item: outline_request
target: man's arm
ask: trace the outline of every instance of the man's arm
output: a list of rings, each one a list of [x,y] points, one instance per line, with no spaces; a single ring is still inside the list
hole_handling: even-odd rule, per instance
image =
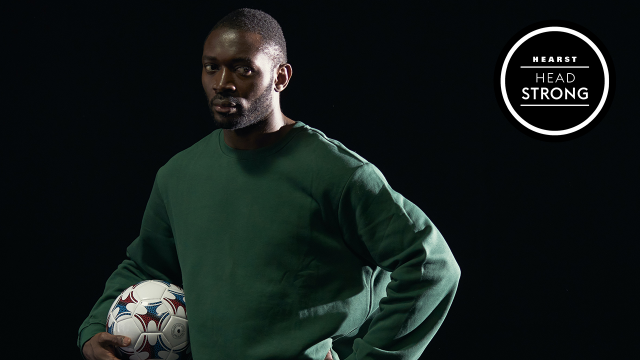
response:
[[[363,360],[418,359],[442,323],[450,307],[458,285],[460,269],[443,237],[423,212],[413,204],[391,189],[382,175],[373,165],[366,163],[356,170],[344,188],[339,205],[339,219],[345,241],[352,250],[391,273],[391,280],[386,289],[387,296],[380,300],[379,310],[364,337],[354,341],[353,352],[346,360]]]
[[[170,223],[162,193],[159,179],[160,175],[159,171],[144,213],[140,234],[128,247],[126,253],[127,257],[112,274],[106,282],[104,291],[80,327],[78,334],[77,344],[81,351],[85,343],[95,335],[105,331],[107,314],[110,306],[123,290],[132,285],[144,280],[157,279],[180,285],[182,278]]]

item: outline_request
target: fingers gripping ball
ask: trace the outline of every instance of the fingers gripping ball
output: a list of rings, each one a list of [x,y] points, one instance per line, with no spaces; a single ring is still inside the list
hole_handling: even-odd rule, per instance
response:
[[[157,359],[170,360],[182,360],[191,358],[188,335],[188,324],[184,291],[178,286],[159,280],[147,280],[134,285],[123,291],[113,303],[107,316],[106,331],[114,335],[123,335],[130,338],[131,342],[128,346],[117,348],[121,358],[131,360],[153,360]]]

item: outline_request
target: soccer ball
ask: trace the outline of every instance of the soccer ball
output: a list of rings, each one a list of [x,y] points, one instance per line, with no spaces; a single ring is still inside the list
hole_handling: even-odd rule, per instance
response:
[[[121,358],[131,360],[148,360],[157,359],[170,360],[187,359],[191,357],[188,336],[188,325],[184,292],[180,287],[161,280],[147,280],[129,287],[118,296],[110,308],[106,321],[107,332],[111,334],[128,336],[131,340],[130,346],[117,348]]]

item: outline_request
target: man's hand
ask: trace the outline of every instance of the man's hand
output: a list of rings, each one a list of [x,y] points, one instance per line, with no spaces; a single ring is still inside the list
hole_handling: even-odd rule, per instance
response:
[[[82,349],[85,358],[89,360],[118,360],[114,346],[125,347],[129,345],[131,341],[130,337],[109,334],[108,332],[102,332],[95,335],[85,343]]]
[[[112,335],[106,332],[102,332],[95,335],[84,344],[82,351],[86,359],[91,360],[119,360],[115,355],[115,346],[122,347],[128,346],[131,341],[129,337]],[[333,360],[331,353],[329,350],[324,360]]]

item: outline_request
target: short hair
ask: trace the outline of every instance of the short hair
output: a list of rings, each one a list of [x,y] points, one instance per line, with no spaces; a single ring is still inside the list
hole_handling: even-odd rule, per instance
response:
[[[209,34],[215,30],[220,28],[224,28],[256,33],[262,36],[262,41],[261,50],[265,51],[274,62],[274,67],[287,63],[287,55],[285,39],[281,28],[278,22],[270,15],[260,10],[245,8],[241,8],[233,11],[216,23]]]

